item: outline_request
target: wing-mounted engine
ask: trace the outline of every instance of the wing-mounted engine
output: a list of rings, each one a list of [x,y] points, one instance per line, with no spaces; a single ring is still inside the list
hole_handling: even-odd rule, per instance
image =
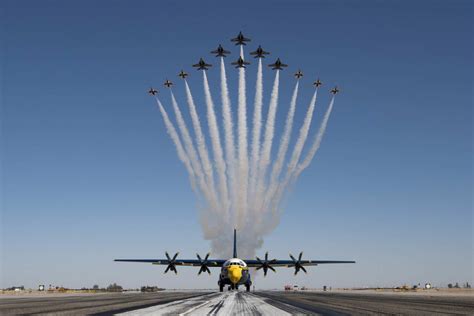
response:
[[[171,270],[172,271],[176,273],[174,274],[177,274],[176,263],[176,259],[179,253],[178,251],[172,258],[171,258],[168,253],[169,252],[165,252],[165,254],[167,258],[167,267],[164,272],[165,273],[166,273]]]
[[[196,253],[196,255],[198,259],[200,264],[200,268],[198,274],[199,275],[203,272],[208,272],[208,274],[211,274],[211,272],[208,266],[208,260],[210,253],[207,253],[203,261],[200,255]]]
[[[260,265],[255,269],[258,270],[263,269],[264,273],[264,277],[267,275],[268,269],[272,270],[273,272],[277,272],[276,271],[271,265],[275,263],[277,261],[276,259],[268,260],[268,252],[266,252],[265,254],[265,258],[266,259],[262,260],[258,257],[256,257],[257,260]]]
[[[300,252],[298,259],[297,261],[292,254],[289,254],[290,258],[293,260],[293,264],[289,265],[289,267],[294,267],[295,269],[295,270],[294,274],[297,275],[300,270],[304,271],[306,274],[307,272],[302,263],[301,262],[302,257],[303,253],[304,252]]]

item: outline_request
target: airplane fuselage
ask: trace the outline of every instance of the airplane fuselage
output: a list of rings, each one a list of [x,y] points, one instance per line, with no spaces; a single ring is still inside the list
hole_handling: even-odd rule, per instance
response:
[[[226,261],[221,268],[221,272],[219,276],[218,284],[221,292],[225,285],[229,285],[231,289],[237,289],[240,284],[246,287],[247,291],[249,290],[252,283],[250,273],[246,263],[242,260],[238,258],[233,258]]]

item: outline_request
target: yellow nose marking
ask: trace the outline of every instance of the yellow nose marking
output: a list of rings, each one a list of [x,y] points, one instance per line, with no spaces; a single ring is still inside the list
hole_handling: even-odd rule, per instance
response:
[[[230,280],[233,284],[237,284],[240,280],[242,276],[242,267],[235,265],[233,265],[228,267],[228,276]]]

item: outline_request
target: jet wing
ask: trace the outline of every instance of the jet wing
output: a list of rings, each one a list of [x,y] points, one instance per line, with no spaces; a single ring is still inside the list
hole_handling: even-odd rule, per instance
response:
[[[122,262],[149,263],[156,265],[168,265],[169,261],[166,259],[115,259],[114,261],[118,262]],[[196,259],[176,259],[173,263],[177,266],[201,266],[202,263]],[[207,266],[212,267],[220,267],[224,264],[225,260],[219,259],[207,259]]]
[[[321,264],[338,264],[351,263],[355,263],[355,261],[344,261],[324,260],[301,260],[300,263],[304,266],[315,266]],[[276,267],[289,267],[294,266],[295,262],[291,260],[276,260],[271,262],[271,266]],[[258,267],[262,265],[262,262],[260,262],[256,260],[244,260],[246,264],[250,267]]]

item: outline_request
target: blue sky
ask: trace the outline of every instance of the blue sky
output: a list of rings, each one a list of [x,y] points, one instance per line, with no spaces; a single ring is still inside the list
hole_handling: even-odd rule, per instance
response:
[[[256,278],[256,287],[279,288],[288,283],[312,286],[364,286],[409,284],[428,281],[438,285],[473,280],[472,189],[472,3],[468,1],[311,1],[235,2],[224,5],[216,1],[180,3],[173,1],[3,1],[2,6],[2,135],[1,139],[2,175],[2,276],[0,286],[50,284],[78,287],[115,282],[128,286],[155,284],[166,287],[216,287],[217,275],[196,277],[195,269],[179,269],[179,276],[163,275],[161,267],[111,262],[115,257],[162,257],[165,251],[180,251],[184,258],[209,251],[209,244],[202,237],[195,200],[184,168],[180,163],[154,103],[145,92],[150,84],[160,85],[165,78],[173,79],[182,67],[191,73],[189,80],[198,101],[203,100],[200,76],[189,68],[201,55],[213,63],[218,61],[207,53],[220,43],[238,53],[227,40],[241,30],[253,40],[249,48],[261,44],[291,66],[282,73],[281,103],[277,118],[280,132],[294,82],[290,73],[300,67],[305,73],[295,123],[299,125],[312,92],[310,81],[319,76],[327,85],[337,84],[342,87],[321,149],[312,165],[305,171],[287,199],[279,227],[266,238],[262,253],[268,249],[274,257],[284,258],[303,249],[309,259],[357,259],[357,265],[312,267],[308,275],[293,277],[291,270],[279,270],[277,275]],[[318,123],[330,97],[323,94],[315,114]],[[208,72],[212,87],[217,95],[218,70]],[[179,83],[174,91],[184,106],[184,89]],[[265,71],[265,91],[269,91],[273,73]],[[229,69],[231,92],[236,90],[236,74]],[[256,66],[250,65],[248,82],[254,81]]]

